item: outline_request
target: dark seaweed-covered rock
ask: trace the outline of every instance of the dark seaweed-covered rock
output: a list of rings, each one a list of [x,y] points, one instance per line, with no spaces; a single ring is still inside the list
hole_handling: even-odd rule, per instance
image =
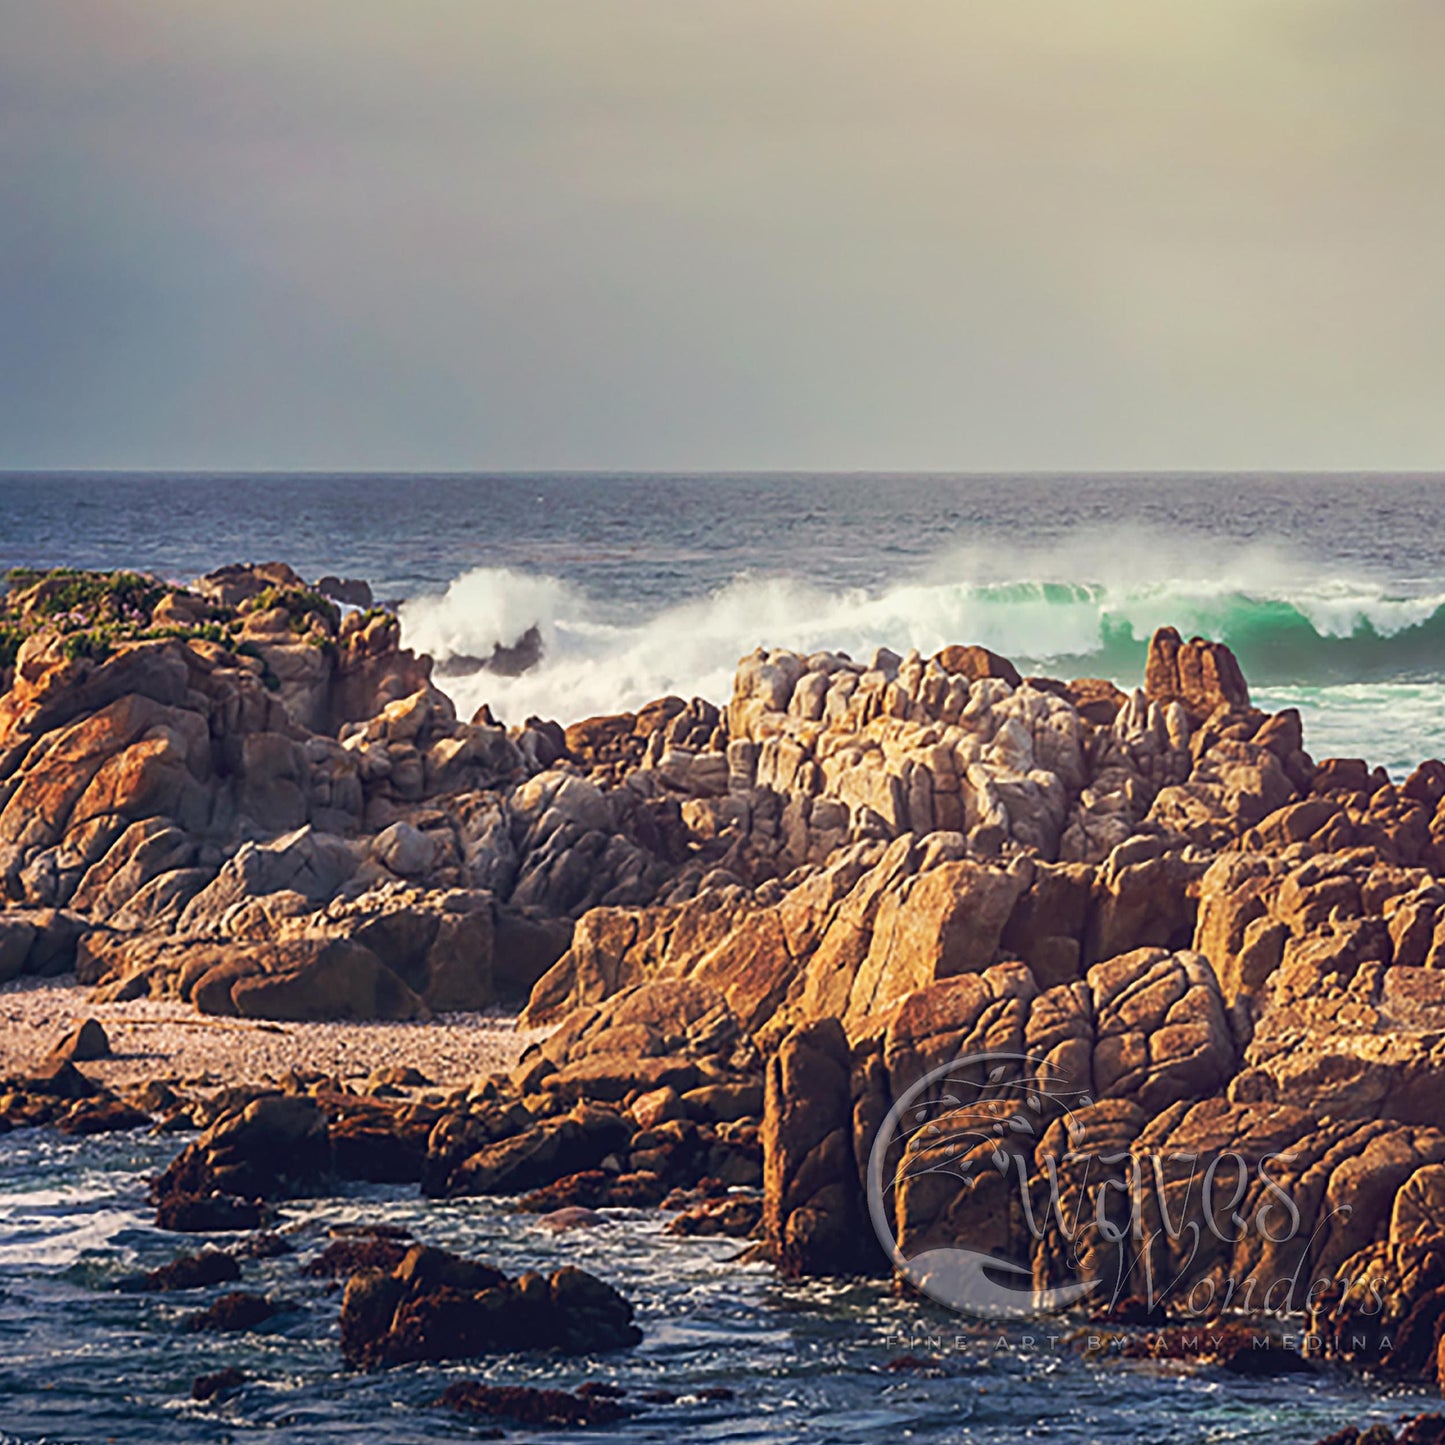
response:
[[[275,1232],[265,1231],[253,1235],[230,1247],[228,1252],[235,1258],[271,1259],[293,1253],[293,1246],[284,1238]]]
[[[614,1423],[628,1416],[632,1411],[609,1395],[517,1386],[493,1386],[474,1381],[459,1381],[448,1387],[436,1402],[463,1414],[507,1420],[517,1424],[537,1428],[583,1428]]]
[[[191,1391],[192,1399],[201,1402],[223,1398],[232,1393],[251,1378],[248,1374],[234,1367],[229,1367],[216,1372],[199,1375],[194,1380]]]
[[[694,1391],[686,1392],[688,1397],[700,1401],[713,1402],[733,1400],[736,1391],[724,1386],[713,1386]],[[641,1394],[640,1399],[647,1403],[667,1405],[675,1403],[681,1398],[679,1392],[665,1389],[652,1389]]]
[[[931,1356],[921,1356],[908,1353],[893,1358],[887,1361],[883,1369],[890,1373],[914,1373],[924,1375],[941,1375],[938,1358]]]
[[[165,1292],[194,1289],[238,1280],[241,1273],[238,1263],[229,1253],[206,1249],[200,1253],[180,1256],[169,1264],[144,1273],[126,1277],[116,1287],[124,1292]]]
[[[263,1200],[247,1199],[217,1191],[208,1194],[192,1193],[170,1193],[158,1202],[156,1221],[157,1228],[184,1233],[207,1233],[240,1231],[260,1229],[270,1222],[272,1212]]]
[[[245,1292],[234,1292],[222,1296],[206,1309],[186,1317],[182,1327],[189,1332],[235,1332],[251,1330],[270,1319],[279,1312],[280,1306],[267,1297]]]
[[[414,1361],[470,1358],[493,1353],[550,1349],[565,1353],[588,1353],[632,1346],[641,1340],[641,1331],[632,1323],[633,1306],[611,1286],[581,1270],[566,1266],[547,1278],[531,1271],[512,1280],[490,1265],[416,1244],[391,1271],[369,1270],[355,1274],[347,1284],[340,1315],[342,1353],[352,1367],[369,1368]]]
[[[148,1114],[112,1096],[80,1101],[58,1122],[59,1132],[73,1136],[88,1136],[104,1133],[128,1131],[146,1126],[151,1122]]]
[[[1214,1323],[1191,1327],[1175,1327],[1111,1341],[1110,1348],[1124,1358],[1167,1360],[1190,1360],[1221,1367],[1229,1373],[1252,1376],[1275,1376],[1283,1374],[1312,1372],[1313,1366],[1297,1352],[1289,1348],[1268,1331],[1243,1325]]]
[[[343,1178],[378,1183],[417,1183],[422,1179],[430,1124],[424,1123],[421,1128],[404,1126],[400,1120],[356,1117],[339,1121],[331,1126],[330,1137],[335,1172]]]
[[[1378,1423],[1363,1427],[1346,1427],[1318,1441],[1316,1445],[1445,1445],[1445,1417],[1437,1412],[1418,1416],[1405,1422],[1397,1437],[1386,1424]]]
[[[402,1226],[384,1223],[362,1222],[347,1222],[331,1225],[328,1230],[329,1237],[336,1239],[359,1238],[373,1238],[404,1242],[412,1241],[414,1237],[411,1231]]]
[[[301,1272],[304,1276],[320,1278],[345,1278],[364,1270],[388,1271],[396,1267],[406,1255],[408,1247],[405,1243],[392,1239],[373,1237],[354,1237],[334,1240],[317,1256],[303,1266]]]
[[[564,1208],[596,1209],[605,1207],[640,1208],[653,1207],[660,1203],[666,1192],[664,1181],[656,1173],[642,1172],[615,1174],[602,1170],[588,1170],[566,1176],[549,1185],[524,1195],[515,1206],[521,1212],[548,1214]]]
[[[684,1210],[668,1223],[666,1233],[680,1236],[720,1236],[736,1238],[755,1237],[761,1230],[763,1203],[761,1194],[737,1194],[696,1204]]]

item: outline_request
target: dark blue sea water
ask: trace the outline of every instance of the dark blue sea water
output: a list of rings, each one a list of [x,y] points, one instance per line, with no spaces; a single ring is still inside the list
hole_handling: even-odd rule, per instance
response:
[[[406,1445],[477,1438],[476,1430],[433,1403],[454,1378],[572,1388],[588,1381],[676,1393],[676,1404],[644,1407],[632,1421],[584,1436],[629,1445],[826,1442],[853,1445],[899,1440],[1010,1445],[1029,1439],[1075,1445],[1229,1441],[1306,1445],[1346,1423],[1388,1420],[1430,1408],[1419,1392],[1377,1392],[1340,1374],[1253,1381],[1205,1368],[1086,1361],[1065,1342],[967,1327],[928,1306],[900,1299],[882,1284],[787,1285],[764,1266],[736,1264],[737,1241],[670,1239],[656,1211],[608,1211],[606,1225],[553,1238],[534,1220],[486,1199],[425,1205],[404,1187],[361,1186],[336,1199],[295,1204],[284,1221],[297,1255],[246,1264],[242,1287],[286,1298],[295,1306],[258,1333],[238,1336],[186,1334],[180,1320],[229,1287],[159,1296],[114,1293],[121,1275],[170,1261],[179,1241],[150,1227],[144,1184],[185,1140],[177,1136],[64,1140],[33,1130],[0,1138],[0,1445],[268,1441],[280,1445]],[[324,1282],[300,1278],[299,1263],[325,1246],[327,1226],[360,1220],[403,1225],[425,1241],[491,1260],[510,1272],[574,1262],[613,1281],[638,1303],[645,1340],[636,1351],[568,1361],[537,1356],[356,1374],[341,1367],[337,1331],[339,1294]],[[193,1376],[233,1365],[254,1378],[224,1404],[196,1405],[189,1398]],[[926,1372],[888,1370],[888,1363],[908,1353],[935,1361]],[[576,1435],[508,1428],[507,1438],[567,1441]],[[736,1392],[730,1401],[705,1401],[700,1392],[722,1385]]]
[[[538,624],[547,648],[541,667],[514,681],[484,675],[447,681],[465,707],[488,701],[508,721],[534,713],[566,720],[675,693],[725,698],[737,657],[760,643],[866,652],[878,644],[929,651],[952,641],[984,642],[1036,670],[1138,683],[1148,633],[1164,623],[1229,641],[1265,706],[1299,705],[1316,755],[1363,755],[1398,772],[1443,749],[1439,721],[1445,672],[1445,476],[1206,476],[556,475],[527,476],[0,476],[0,565],[131,566],[183,580],[228,561],[285,559],[311,578],[329,571],[368,578],[381,599],[402,601],[408,639],[438,656],[484,656]]]

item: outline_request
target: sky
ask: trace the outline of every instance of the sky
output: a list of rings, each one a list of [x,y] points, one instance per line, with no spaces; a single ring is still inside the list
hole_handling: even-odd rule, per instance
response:
[[[0,468],[488,470],[1336,470],[1445,469],[1445,7],[1436,0],[304,0],[0,0]]]

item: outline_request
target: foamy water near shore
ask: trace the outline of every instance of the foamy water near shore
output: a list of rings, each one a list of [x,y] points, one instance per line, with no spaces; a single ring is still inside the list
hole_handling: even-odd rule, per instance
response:
[[[1014,552],[1005,561],[970,551],[933,560],[923,575],[880,588],[827,588],[790,578],[741,576],[710,594],[639,615],[555,576],[484,567],[458,577],[442,594],[417,597],[401,608],[404,642],[438,659],[438,683],[467,715],[484,703],[508,723],[539,715],[563,721],[634,708],[667,694],[727,701],[736,659],[761,641],[807,651],[834,650],[865,659],[879,645],[930,655],[961,638],[1007,655],[1027,674],[1104,677],[1127,688],[1137,685],[1151,632],[1166,625],[1224,642],[1236,652],[1263,706],[1300,708],[1308,720],[1308,743],[1318,757],[1365,755],[1399,777],[1436,750],[1440,684],[1432,678],[1445,639],[1445,594],[1407,595],[1403,589],[1365,578],[1321,577],[1283,550],[1259,545],[1226,559],[1181,555],[1173,538],[1137,533],[1083,539],[1066,550]],[[541,638],[541,661],[514,677],[476,668],[470,661],[514,645],[531,628]]]

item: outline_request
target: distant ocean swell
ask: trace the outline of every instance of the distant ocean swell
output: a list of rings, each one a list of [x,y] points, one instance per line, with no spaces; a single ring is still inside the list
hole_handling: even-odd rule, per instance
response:
[[[407,643],[433,654],[450,674],[444,684],[463,707],[487,702],[509,723],[533,714],[566,720],[631,707],[668,692],[726,700],[736,659],[758,645],[841,650],[861,659],[879,645],[930,653],[952,642],[979,642],[1012,658],[1022,669],[1062,676],[1099,675],[1131,687],[1140,681],[1149,635],[1165,624],[1227,642],[1235,650],[1253,688],[1260,691],[1435,683],[1445,680],[1445,594],[1395,596],[1367,583],[1289,581],[1287,586],[1160,580],[1128,584],[1044,580],[999,582],[918,580],[882,589],[831,589],[783,578],[742,575],[712,594],[648,611],[595,598],[559,578],[508,569],[480,568],[461,575],[442,595],[414,598],[401,611]],[[532,627],[541,635],[541,661],[518,676],[502,676],[468,662],[516,645]]]

